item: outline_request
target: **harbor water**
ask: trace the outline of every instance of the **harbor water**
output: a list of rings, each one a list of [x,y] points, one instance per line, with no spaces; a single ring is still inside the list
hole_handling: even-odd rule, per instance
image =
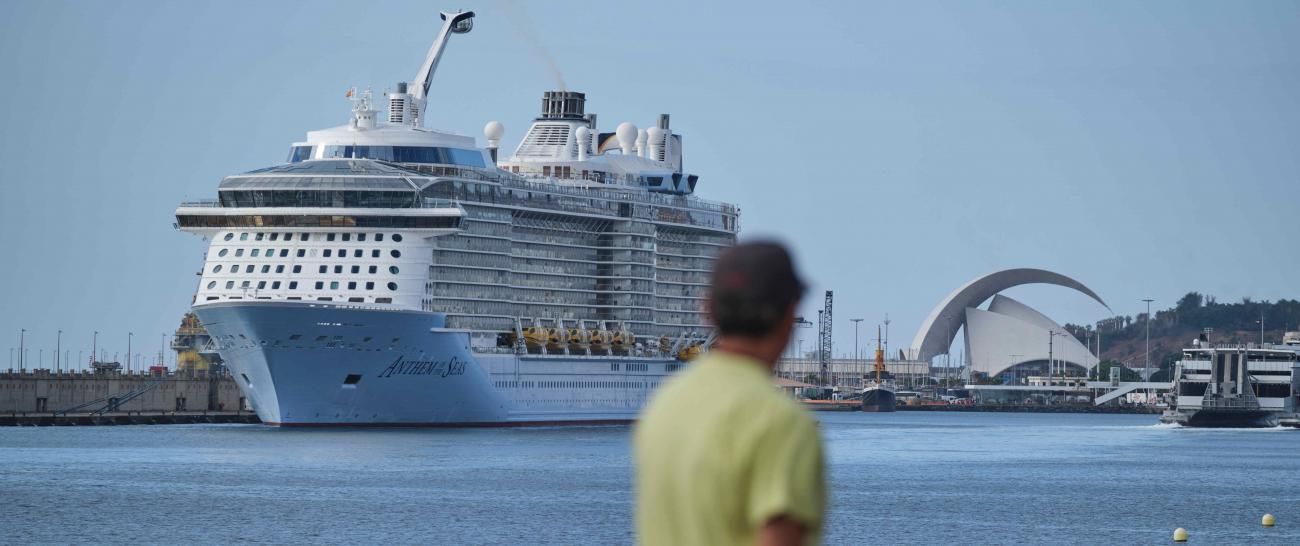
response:
[[[168,426],[3,428],[0,432],[0,543],[238,543],[623,544],[632,542],[632,478],[628,427],[446,430],[284,430],[255,425],[178,425]],[[1187,429],[1157,425],[1151,415],[1102,415],[908,412],[891,414],[827,413],[818,414],[828,449],[832,502],[825,537],[827,543],[1150,544],[1167,542],[1176,527],[1189,529],[1192,544],[1298,544],[1300,535],[1300,431]],[[1265,512],[1277,516],[1278,526],[1264,529],[1259,522]]]

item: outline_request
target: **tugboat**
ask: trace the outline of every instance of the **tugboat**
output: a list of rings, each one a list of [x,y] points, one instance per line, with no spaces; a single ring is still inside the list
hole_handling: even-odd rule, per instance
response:
[[[875,363],[874,367],[875,379],[867,384],[862,393],[862,412],[896,412],[896,400],[895,385],[892,379],[888,378],[884,360],[884,352],[880,345],[880,336],[878,327],[877,346],[875,353]]]

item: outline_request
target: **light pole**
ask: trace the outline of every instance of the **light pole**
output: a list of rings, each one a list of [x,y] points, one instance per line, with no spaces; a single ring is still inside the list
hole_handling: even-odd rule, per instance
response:
[[[1145,353],[1144,374],[1143,381],[1149,380],[1150,376],[1150,372],[1149,365],[1150,361],[1149,342],[1149,329],[1151,320],[1150,305],[1154,300],[1152,299],[1142,299],[1146,304],[1145,335]]]
[[[860,356],[858,343],[859,329],[859,324],[865,319],[859,318],[852,318],[851,320],[854,324],[854,354],[853,358],[855,367],[857,365]],[[864,367],[863,374],[865,377],[866,372]]]
[[[125,361],[127,370],[129,375],[131,368],[131,344],[133,336],[133,332],[128,332],[128,344]]]
[[[1260,348],[1262,349],[1264,345],[1264,312],[1261,307],[1260,318],[1257,322],[1259,323],[1260,327]]]
[[[93,362],[98,358],[97,351],[97,341],[98,331],[94,331],[94,337],[92,343],[92,358],[91,356],[92,368],[93,366]]]
[[[20,374],[24,369],[26,352],[25,351],[25,329],[21,329],[20,332],[19,364],[19,368]]]
[[[61,335],[62,331],[61,329],[57,331],[56,343],[55,362],[55,367],[56,373],[61,370],[61,362],[60,358],[61,346]]]

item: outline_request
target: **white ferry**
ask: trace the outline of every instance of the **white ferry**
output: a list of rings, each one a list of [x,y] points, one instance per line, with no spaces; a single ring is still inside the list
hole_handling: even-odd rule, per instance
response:
[[[485,126],[486,148],[472,138],[424,127],[430,83],[450,37],[472,30],[473,12],[442,13],[444,23],[413,83],[398,83],[381,112],[368,92],[349,92],[353,109],[347,125],[312,132],[291,147],[287,163],[223,178],[215,201],[183,203],[175,212],[178,228],[210,240],[193,309],[219,346],[219,352],[263,422],[271,425],[496,426],[627,422],[633,420],[655,387],[708,344],[711,334],[700,307],[715,257],[737,239],[738,209],[694,197],[698,176],[682,171],[682,137],[671,130],[667,114],[646,130],[624,122],[614,132],[600,133],[595,114],[585,114],[585,95],[569,91],[546,92],[541,112],[512,156],[497,160],[503,126],[494,120]]]
[[[1300,345],[1235,345],[1211,344],[1203,336],[1183,351],[1182,359],[1174,366],[1171,390],[1167,397],[1169,407],[1161,416],[1161,422],[1204,427],[1277,427],[1281,421],[1295,421],[1297,406],[1295,393],[1300,392],[1300,362],[1297,358]]]

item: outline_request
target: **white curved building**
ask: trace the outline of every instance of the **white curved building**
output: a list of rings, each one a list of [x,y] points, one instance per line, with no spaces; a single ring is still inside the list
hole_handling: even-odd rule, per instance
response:
[[[1089,370],[1098,363],[1098,358],[1061,326],[1041,313],[1014,299],[999,294],[994,296],[987,310],[972,308],[965,309],[965,342],[971,371],[996,376],[1020,364],[1042,363],[1052,369],[1048,362],[1063,363],[1076,370]]]

